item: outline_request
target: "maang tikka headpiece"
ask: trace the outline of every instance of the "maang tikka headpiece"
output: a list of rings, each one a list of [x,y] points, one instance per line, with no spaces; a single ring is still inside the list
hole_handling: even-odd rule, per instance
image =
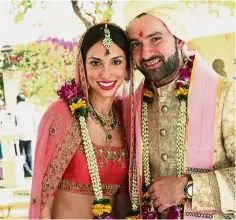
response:
[[[106,51],[105,55],[109,55],[110,53],[109,49],[111,46],[113,42],[110,36],[110,31],[107,27],[107,24],[105,24],[104,32],[105,36],[103,40],[103,44],[106,49]]]

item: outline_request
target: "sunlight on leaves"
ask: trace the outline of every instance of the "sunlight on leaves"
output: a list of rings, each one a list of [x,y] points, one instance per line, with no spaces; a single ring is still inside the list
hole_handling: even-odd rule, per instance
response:
[[[75,54],[77,42],[67,42],[62,39],[53,38],[49,38],[43,41],[30,43],[26,45],[20,45],[16,46],[12,52],[8,53],[3,53],[3,64],[0,69],[6,70],[11,68],[15,66],[17,71],[13,78],[20,80],[21,90],[26,96],[30,97],[34,104],[39,104],[44,107],[48,106],[50,100],[54,100],[58,99],[56,92],[60,85],[67,81],[71,80],[74,76],[75,60]],[[19,76],[19,72],[21,73]]]

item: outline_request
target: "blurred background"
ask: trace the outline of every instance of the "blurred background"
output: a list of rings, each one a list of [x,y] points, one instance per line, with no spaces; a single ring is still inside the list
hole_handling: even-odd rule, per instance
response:
[[[28,121],[29,126],[32,125],[31,139],[32,143],[32,157],[34,157],[34,151],[37,127],[43,113],[50,103],[57,99],[56,92],[60,85],[73,77],[75,64],[75,50],[80,37],[87,28],[97,23],[109,20],[125,28],[124,18],[122,14],[125,1],[112,0],[92,1],[75,1],[65,0],[57,1],[53,0],[49,1],[14,0],[8,1],[0,0],[0,118],[0,218],[27,218],[31,180],[31,175],[25,175],[24,164],[24,156],[20,154],[19,143],[19,125],[16,127],[16,114],[20,117],[29,116],[29,111],[33,121]],[[219,74],[231,79],[236,79],[235,22],[235,1],[208,0],[198,1],[178,1],[187,13],[183,15],[187,26],[191,27],[189,30],[191,38],[188,47],[198,50],[205,59]],[[16,98],[19,94],[25,98],[25,108],[19,113]],[[137,70],[135,79],[139,80],[143,77]],[[191,17],[188,16],[191,10]]]

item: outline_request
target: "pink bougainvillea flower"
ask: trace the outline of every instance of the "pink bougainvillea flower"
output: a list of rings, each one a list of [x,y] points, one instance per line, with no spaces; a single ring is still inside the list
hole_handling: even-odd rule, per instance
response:
[[[68,102],[70,102],[77,97],[78,97],[78,93],[76,85],[74,79],[72,82],[66,83],[63,85],[62,86],[58,92],[57,92],[59,96],[59,97],[64,99]]]

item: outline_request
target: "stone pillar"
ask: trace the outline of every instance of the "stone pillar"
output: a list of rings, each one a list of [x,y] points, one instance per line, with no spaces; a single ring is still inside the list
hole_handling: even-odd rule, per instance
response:
[[[20,85],[19,80],[15,80],[14,77],[15,74],[20,75],[20,73],[15,71],[13,67],[12,69],[4,71],[3,73],[4,89],[6,103],[6,107],[8,111],[13,111],[16,105],[16,96],[19,94],[20,90]]]

